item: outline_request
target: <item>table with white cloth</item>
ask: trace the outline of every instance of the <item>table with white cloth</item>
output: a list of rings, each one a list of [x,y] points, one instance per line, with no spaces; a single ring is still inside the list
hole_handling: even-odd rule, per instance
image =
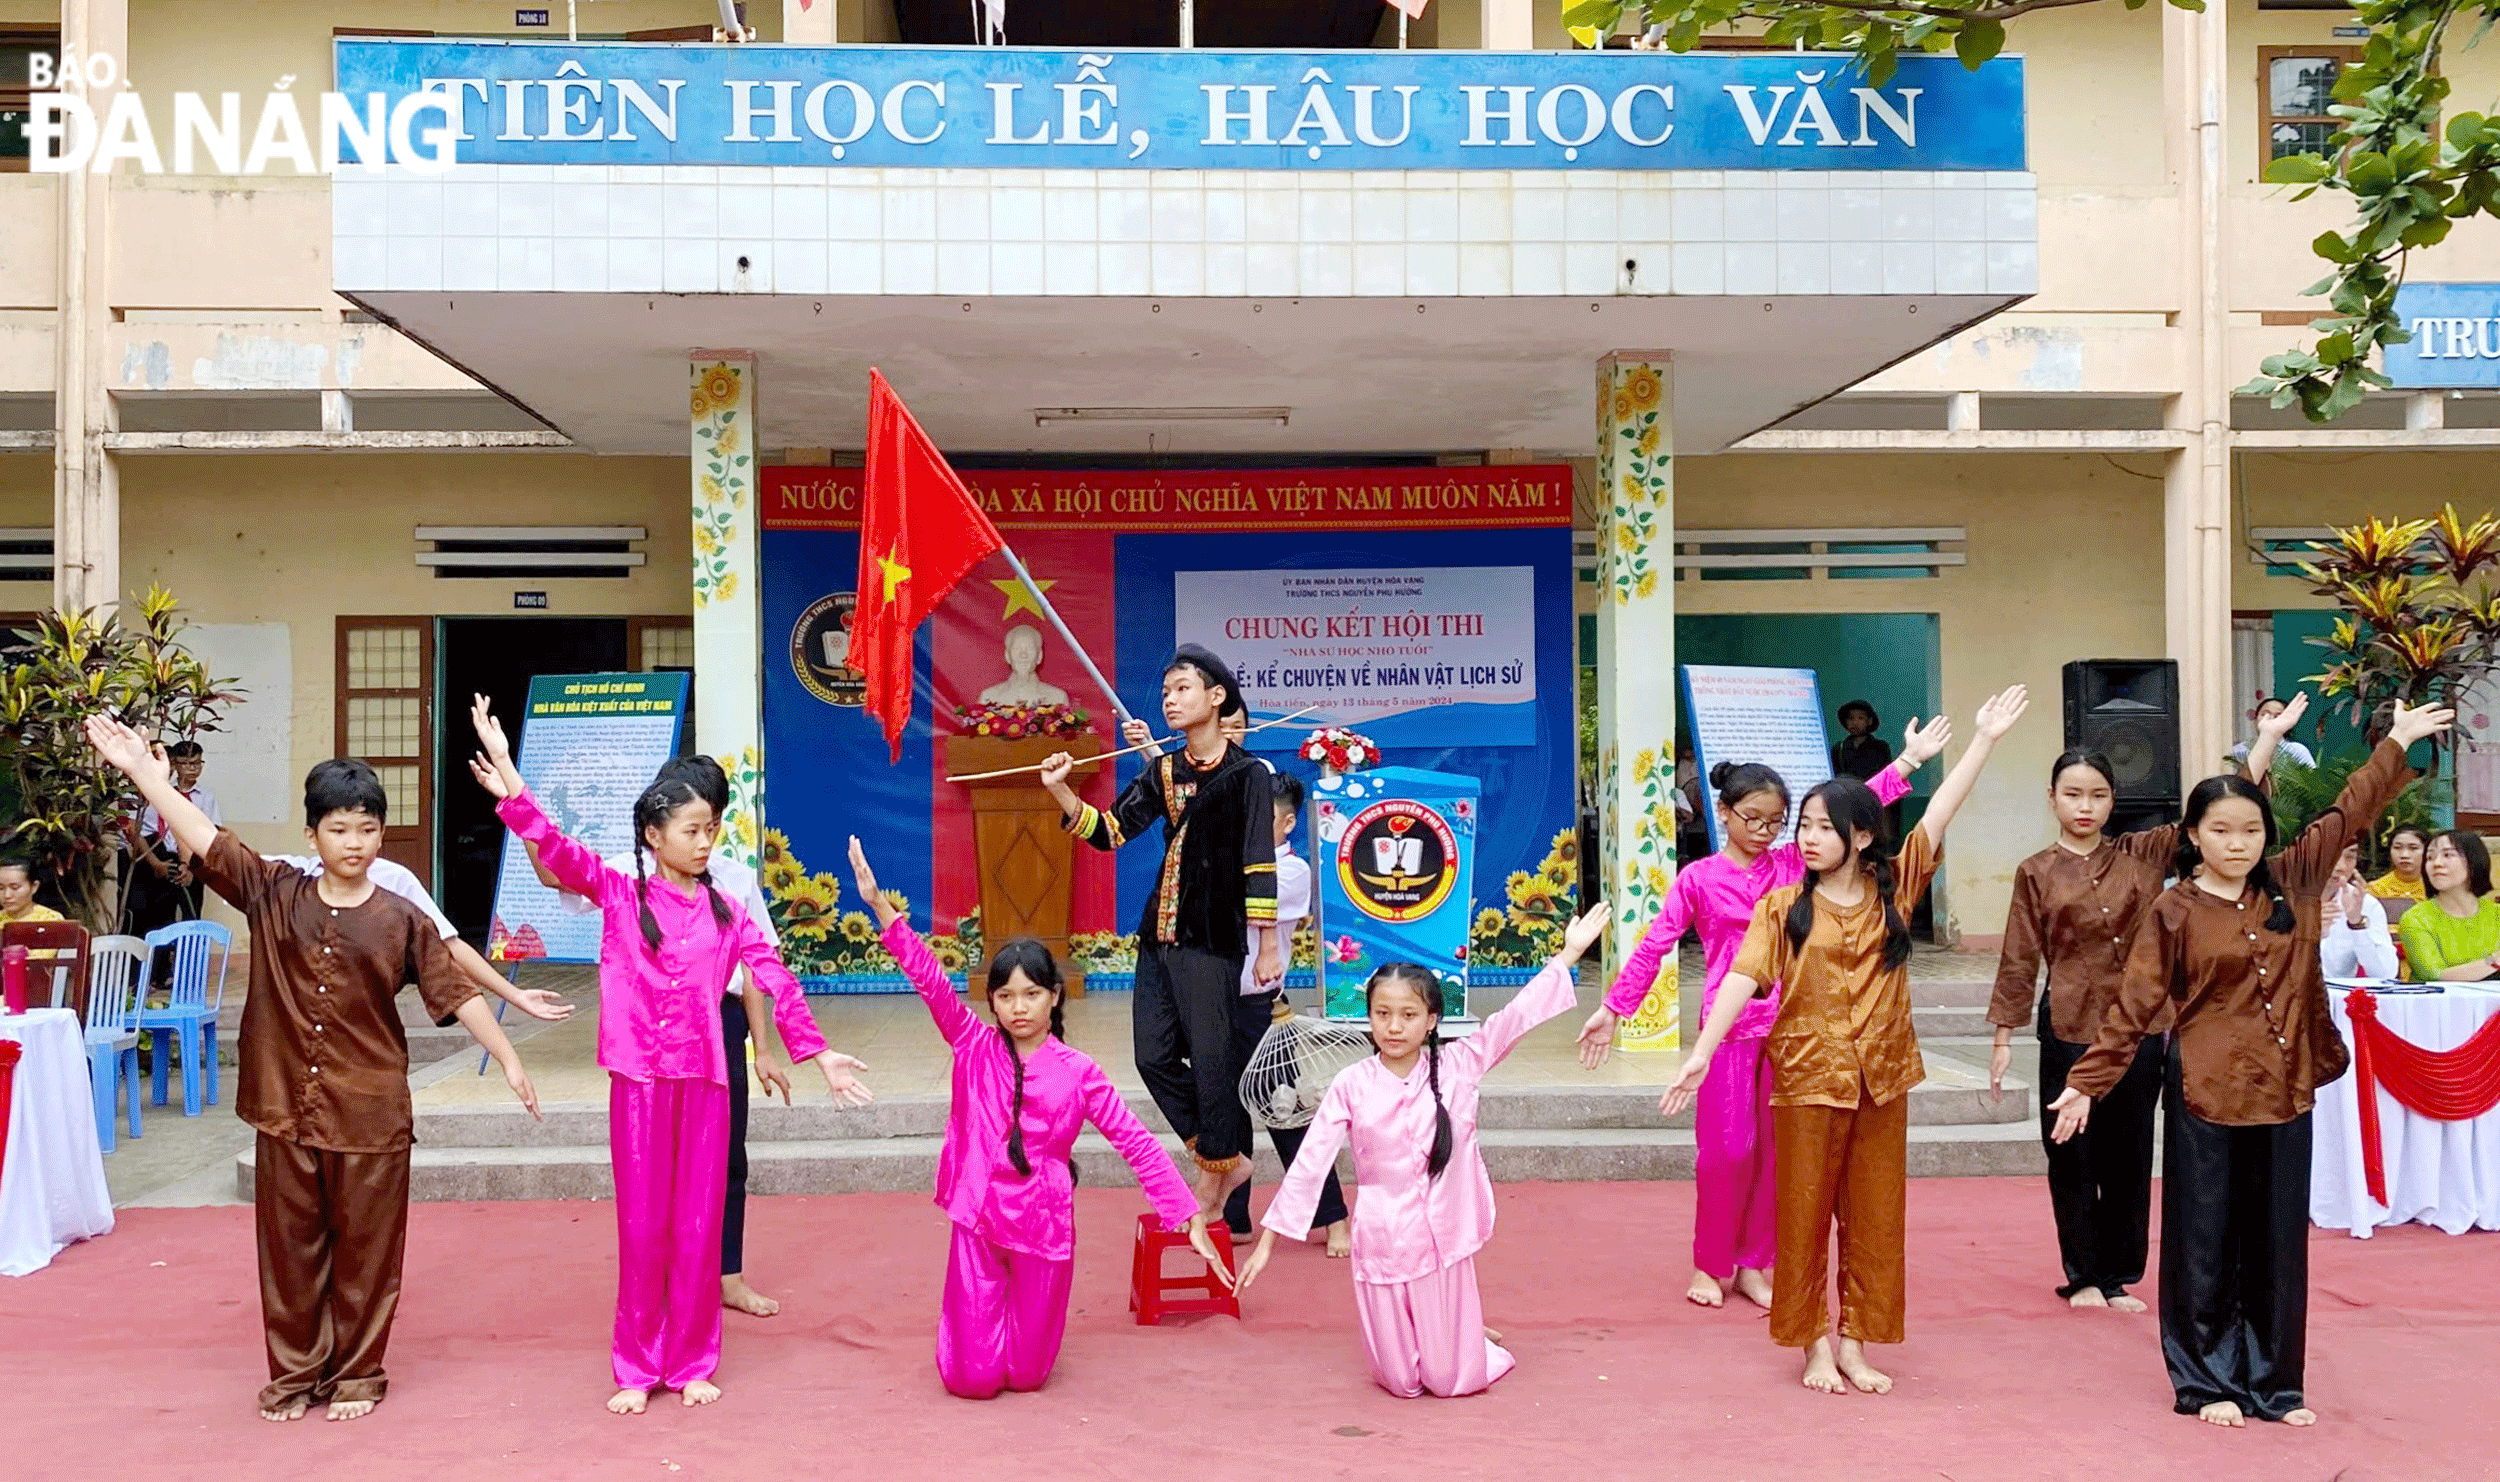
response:
[[[2368,1194],[2355,1071],[2317,1091],[2313,1121],[2311,1217],[2315,1224],[2367,1238],[2375,1227],[2419,1222],[2456,1235],[2477,1227],[2500,1230],[2500,1107],[2468,1121],[2444,1121],[2425,1117],[2405,1107],[2381,1084],[2377,1091],[2385,1185],[2390,1202],[2382,1206]],[[2388,1032],[2427,1051],[2450,1051],[2470,1038],[2500,1009],[2500,991],[2453,983],[2437,993],[2375,994],[2376,1018]],[[2353,1033],[2343,987],[2327,989],[2335,1023],[2350,1045]]]
[[[71,1010],[45,1008],[18,1015],[0,1015],[0,1037],[22,1045],[22,1057],[15,1070],[5,1158],[0,1160],[0,1275],[21,1276],[43,1269],[63,1246],[109,1232],[115,1220],[101,1155],[81,1025]]]

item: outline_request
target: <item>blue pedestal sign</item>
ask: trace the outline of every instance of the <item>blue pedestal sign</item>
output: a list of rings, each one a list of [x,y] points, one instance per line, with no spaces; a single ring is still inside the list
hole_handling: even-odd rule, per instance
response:
[[[1312,826],[1316,846],[1310,851],[1317,896],[1321,974],[1327,1018],[1365,1020],[1364,984],[1381,965],[1402,960],[1425,965],[1442,977],[1445,1020],[1467,1017],[1467,946],[1473,901],[1472,876],[1481,783],[1472,777],[1398,767],[1322,779],[1313,790]]]

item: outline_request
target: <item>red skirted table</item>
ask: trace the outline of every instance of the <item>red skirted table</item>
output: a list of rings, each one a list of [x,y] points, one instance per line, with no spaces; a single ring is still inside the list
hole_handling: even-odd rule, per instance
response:
[[[2311,1216],[2314,1223],[2365,1238],[2377,1227],[2419,1222],[2456,1235],[2475,1228],[2500,1229],[2500,991],[2460,983],[2431,994],[2380,994],[2329,989],[2333,1017],[2353,1050],[2354,1070],[2318,1092],[2314,1120]]]

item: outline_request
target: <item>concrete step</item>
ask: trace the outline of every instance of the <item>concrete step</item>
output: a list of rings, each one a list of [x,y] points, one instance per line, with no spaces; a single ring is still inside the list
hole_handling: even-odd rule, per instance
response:
[[[1649,1131],[1691,1128],[1692,1113],[1663,1124],[1657,1110],[1659,1086],[1536,1087],[1488,1087],[1479,1101],[1479,1126],[1491,1131]],[[572,1102],[543,1104],[544,1121],[535,1121],[518,1108],[491,1104],[418,1109],[416,1128],[419,1145],[438,1149],[606,1147],[606,1103]],[[840,1109],[820,1100],[789,1107],[760,1101],[753,1106],[749,1128],[750,1149],[786,1142],[843,1142],[942,1136],[949,1100],[942,1092],[883,1097],[867,1108]],[[1930,1079],[1911,1092],[1913,1125],[1954,1126],[2026,1122],[2031,1114],[2028,1082],[2009,1081],[2004,1099],[1992,1102],[1985,1093],[1985,1047],[1975,1067],[1958,1058],[1930,1060]],[[1169,1130],[1151,1099],[1136,1093],[1126,1098],[1131,1111],[1158,1134]]]
[[[1489,1172],[1496,1181],[1615,1181],[1691,1178],[1695,1144],[1689,1128],[1488,1130],[1479,1135]],[[613,1197],[613,1179],[605,1146],[417,1148],[412,1156],[411,1199],[423,1201],[604,1199]],[[750,1191],[760,1195],[927,1191],[932,1187],[942,1140],[937,1136],[779,1141],[750,1145]],[[1913,1126],[1910,1136],[1908,1171],[1918,1177],[2038,1175],[2046,1169],[2034,1124]],[[1109,1144],[1089,1134],[1076,1145],[1077,1176],[1088,1187],[1133,1187],[1135,1176]],[[235,1160],[237,1195],[249,1201],[253,1193],[253,1152],[247,1149]],[[1271,1150],[1260,1148],[1256,1180],[1272,1188],[1282,1174]],[[1350,1158],[1340,1156],[1340,1174],[1352,1182]],[[1167,1141],[1166,1152],[1180,1165],[1180,1149]]]
[[[1942,1007],[1984,1009],[1993,996],[1993,979],[1945,979],[1925,980],[1913,979],[1909,986],[1914,1007],[1923,1009]]]
[[[1991,1037],[1994,1029],[1986,1017],[1986,1005],[1976,1005],[1917,1005],[1912,1008],[1913,1021],[1922,1047],[1940,1039],[1971,1036]]]

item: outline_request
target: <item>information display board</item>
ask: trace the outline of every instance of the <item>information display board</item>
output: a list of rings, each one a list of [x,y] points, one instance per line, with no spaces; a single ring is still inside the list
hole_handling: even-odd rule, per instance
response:
[[[516,767],[544,812],[562,831],[623,869],[631,866],[632,807],[661,765],[679,752],[690,682],[684,672],[535,676],[514,737]],[[598,959],[603,924],[599,913],[567,911],[559,896],[539,881],[519,839],[506,832],[497,882],[490,945],[502,959],[587,963]]]
[[[1718,762],[1764,764],[1779,772],[1794,800],[1833,776],[1817,674],[1812,668],[1682,665],[1681,671],[1684,702],[1700,775],[1706,780]],[[1705,785],[1702,811],[1714,850],[1724,845],[1718,812]],[[1793,810],[1776,843],[1785,844],[1793,838],[1796,820]]]

